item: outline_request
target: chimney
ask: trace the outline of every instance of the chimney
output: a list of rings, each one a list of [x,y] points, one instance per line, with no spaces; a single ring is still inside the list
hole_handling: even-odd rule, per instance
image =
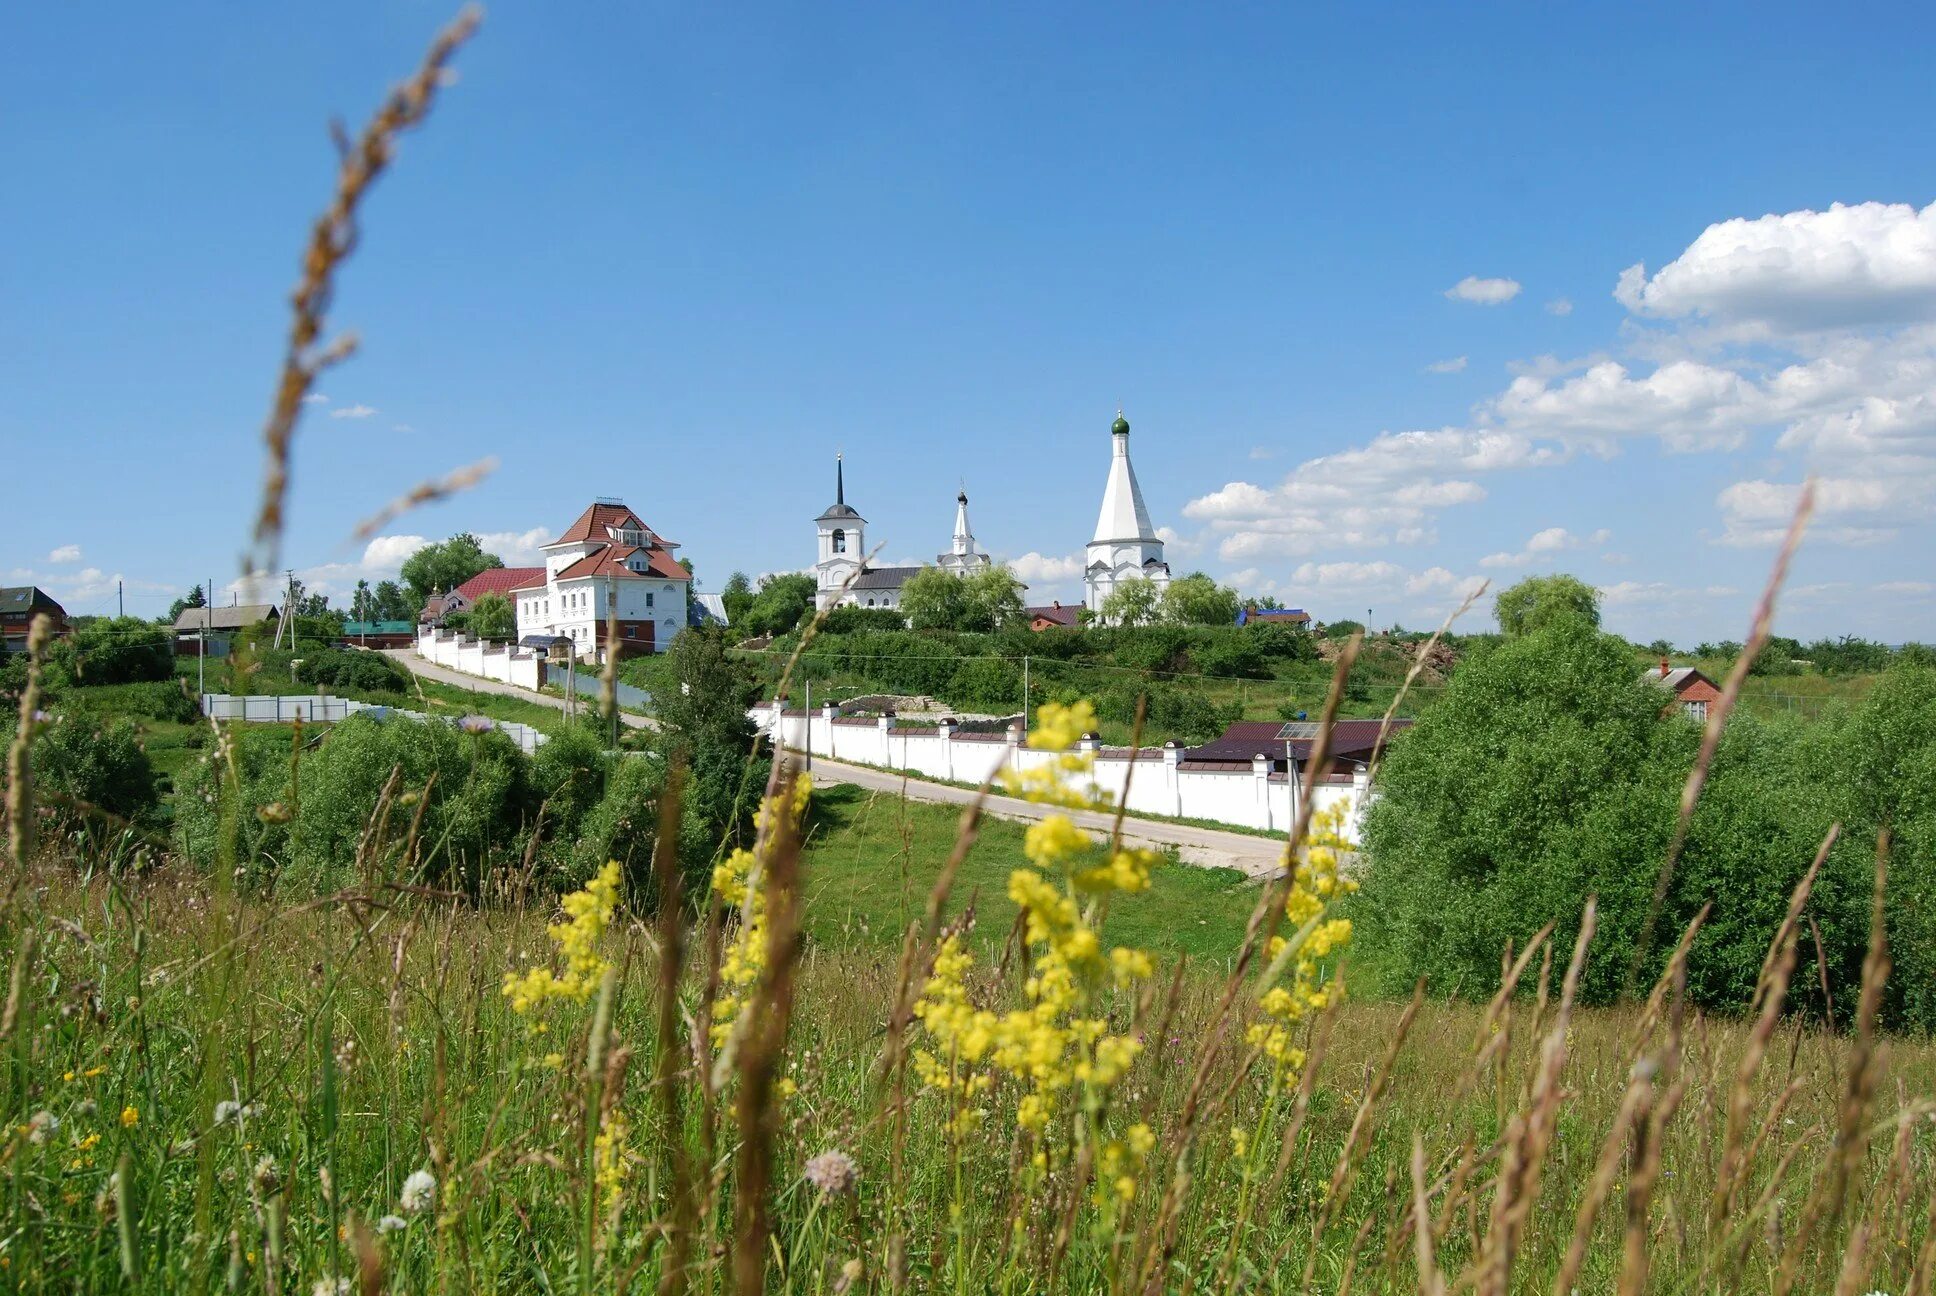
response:
[[[1659,669],[1659,674],[1661,678],[1666,678],[1670,671],[1670,664],[1668,658],[1664,657],[1660,660]]]

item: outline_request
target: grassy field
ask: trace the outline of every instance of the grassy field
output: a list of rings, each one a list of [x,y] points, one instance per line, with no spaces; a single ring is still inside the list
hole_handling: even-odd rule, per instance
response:
[[[956,840],[961,812],[843,784],[816,788],[805,844],[807,932],[829,944],[862,945],[891,940],[922,913],[931,889]],[[1222,963],[1234,955],[1246,918],[1257,899],[1257,887],[1236,870],[1200,868],[1172,862],[1154,874],[1150,892],[1136,904],[1115,906],[1102,928],[1107,940]],[[977,849],[964,864],[954,886],[955,912],[974,906],[977,944],[998,954],[1007,941],[1018,910],[1007,894],[1009,873],[1026,862],[1021,849],[1025,824],[989,818],[983,822]]]
[[[0,1097],[9,1125],[1,1273],[22,1290],[327,1290],[360,1273],[365,1291],[650,1291],[671,1263],[691,1291],[1130,1291],[1149,1263],[1158,1288],[1267,1292],[1421,1292],[1441,1269],[1486,1292],[1552,1290],[1582,1215],[1579,1291],[1766,1292],[1791,1263],[1795,1291],[1830,1291],[1860,1229],[1849,1291],[1924,1292],[1936,1186],[1935,1049],[1897,1040],[1871,1059],[1874,1107],[1861,1115],[1848,1163],[1828,1155],[1858,1051],[1848,1039],[1783,1028],[1742,1094],[1748,1123],[1730,1134],[1727,1104],[1751,1030],[1736,1020],[1643,1021],[1637,1010],[1561,1010],[1558,986],[1502,1006],[1350,1003],[1304,1035],[1314,1054],[1307,1102],[1274,1090],[1237,1044],[1256,1004],[1239,996],[1239,1028],[1206,1045],[1223,976],[1205,966],[1113,1019],[1147,1046],[1100,1121],[1146,1120],[1161,1141],[1108,1211],[1091,1204],[1093,1167],[1062,1160],[1031,1176],[1012,1081],[987,1092],[973,1137],[951,1136],[947,1096],[878,1072],[898,985],[891,898],[878,902],[881,926],[836,922],[827,902],[842,852],[880,851],[892,834],[867,829],[864,849],[830,831],[806,855],[810,935],[791,978],[791,1030],[773,1066],[770,1106],[746,1100],[762,1080],[744,1051],[723,1068],[683,1024],[664,1055],[655,982],[662,944],[645,923],[621,913],[597,945],[612,970],[609,1001],[564,999],[529,1017],[511,1011],[499,980],[551,958],[542,910],[478,912],[424,895],[384,892],[305,904],[239,900],[185,872],[80,885],[55,853],[11,894],[4,933],[12,976]],[[703,933],[691,932],[679,1007],[701,1012],[708,982]],[[1026,970],[994,971],[989,957],[968,981],[980,1002],[1015,1001]],[[757,1181],[771,1240],[750,1260],[740,1252],[749,1182]],[[1124,902],[1172,925],[1190,899],[1162,890]],[[817,821],[882,813],[831,791]],[[812,1172],[809,1161],[831,1150],[851,1159],[856,1178]],[[1714,1192],[1730,1147],[1747,1156],[1717,1212]],[[1414,1194],[1431,1224],[1432,1255],[1421,1278]],[[1536,1079],[1542,1049],[1564,1049],[1557,1088]],[[1156,1225],[1178,1188],[1168,1244]],[[1202,1057],[1214,1083],[1192,1083]]]

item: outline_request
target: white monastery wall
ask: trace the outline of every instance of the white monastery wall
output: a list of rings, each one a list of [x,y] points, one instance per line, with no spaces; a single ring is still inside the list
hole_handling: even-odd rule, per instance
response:
[[[934,726],[899,726],[893,718],[839,717],[833,708],[818,710],[810,716],[769,703],[749,711],[752,721],[786,748],[942,781],[976,784],[1004,769],[1023,770],[1049,764],[1057,755],[1025,748],[1019,727],[1002,736],[960,734],[950,721]],[[1087,740],[1083,748],[1098,755],[1087,785],[1121,802],[1127,789],[1127,808],[1131,813],[1186,818],[1272,831],[1289,831],[1296,813],[1291,782],[1282,775],[1271,775],[1268,762],[1260,757],[1248,769],[1190,769],[1181,764],[1182,748],[1148,749],[1133,761],[1125,750],[1106,750]],[[1368,785],[1361,775],[1324,782],[1310,791],[1318,812],[1342,803],[1346,812],[1344,836],[1356,844]]]

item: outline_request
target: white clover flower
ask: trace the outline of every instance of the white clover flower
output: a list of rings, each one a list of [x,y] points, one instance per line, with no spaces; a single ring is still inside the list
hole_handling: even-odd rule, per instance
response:
[[[215,1106],[213,1112],[213,1124],[218,1127],[233,1123],[241,1112],[240,1104],[231,1100],[221,1100]]]
[[[822,1192],[837,1195],[852,1191],[859,1176],[858,1167],[851,1157],[839,1150],[830,1150],[810,1159],[804,1167],[804,1175],[807,1181]]]
[[[37,1146],[47,1144],[60,1127],[61,1121],[49,1111],[39,1110],[31,1117],[27,1126],[27,1135],[29,1142]]]
[[[392,1214],[381,1216],[377,1224],[378,1233],[389,1233],[401,1231],[407,1227],[407,1223],[402,1217]]]
[[[312,1287],[312,1296],[347,1296],[351,1291],[351,1283],[347,1277],[337,1278],[325,1275],[315,1281]]]
[[[400,1205],[405,1212],[411,1214],[421,1213],[431,1206],[437,1187],[436,1180],[428,1171],[418,1170],[409,1175],[404,1182],[400,1195]]]

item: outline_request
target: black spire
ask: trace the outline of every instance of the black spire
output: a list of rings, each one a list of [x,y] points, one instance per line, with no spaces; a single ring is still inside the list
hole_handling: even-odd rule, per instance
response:
[[[837,491],[836,506],[844,506],[844,468],[843,455],[837,451]]]

